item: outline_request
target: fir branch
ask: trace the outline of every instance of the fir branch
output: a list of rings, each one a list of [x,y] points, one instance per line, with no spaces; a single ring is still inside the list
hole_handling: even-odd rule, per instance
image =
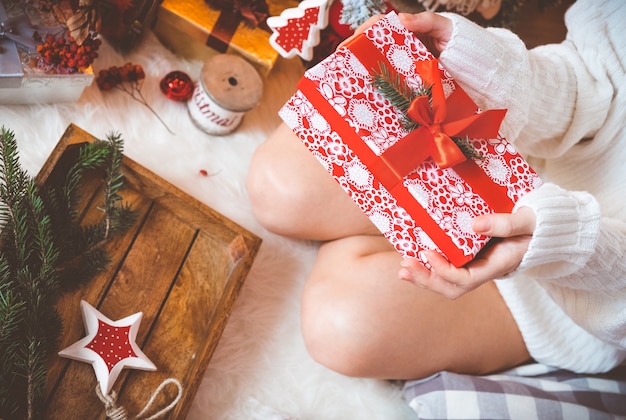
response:
[[[34,179],[28,184],[27,193],[30,215],[33,222],[33,242],[34,248],[33,252],[36,253],[36,265],[39,268],[36,276],[42,290],[54,290],[58,287],[57,280],[57,270],[56,270],[59,253],[55,246],[50,223],[50,216],[45,213],[44,203],[42,199],[39,195],[39,191]]]
[[[17,143],[13,132],[9,131],[3,127],[0,130],[0,199],[3,204],[0,210],[0,218],[7,234],[9,241],[13,241],[15,253],[11,255],[19,261],[26,261],[28,258],[29,248],[22,245],[27,241],[28,230],[26,229],[27,221],[27,215],[21,212],[25,187],[28,181],[27,173],[21,168],[19,163]]]
[[[451,137],[452,140],[456,145],[468,159],[474,159],[481,160],[485,158],[471,143],[468,136],[464,138],[460,137]]]
[[[108,262],[108,255],[102,246],[111,233],[125,231],[134,221],[134,213],[129,205],[120,204],[124,178],[121,173],[122,151],[122,138],[116,135],[110,140],[85,144],[67,173],[64,183],[57,189],[52,186],[38,186],[20,165],[14,133],[2,127],[0,131],[0,221],[2,229],[0,261],[0,418],[39,418],[42,414],[46,387],[47,357],[57,347],[62,325],[61,318],[54,307],[64,281],[74,274],[91,278],[96,269],[102,269]],[[105,176],[104,221],[84,230],[80,225],[76,209],[80,201],[79,195],[80,185],[85,171],[103,168]],[[98,239],[82,237],[87,231],[98,235]],[[73,268],[68,271],[63,268],[69,265]]]
[[[392,72],[384,62],[380,62],[378,71],[374,71],[371,77],[370,82],[403,116],[402,122],[403,128],[407,131],[412,131],[420,126],[418,123],[412,120],[407,116],[407,112],[413,100],[420,96],[426,96],[431,97],[431,86],[423,87],[413,90],[403,81],[401,75],[396,72]]]
[[[12,288],[8,263],[4,257],[0,255],[0,318],[0,350],[4,349],[11,341],[11,335],[17,331],[22,313],[24,309],[24,302],[20,301],[18,296]]]
[[[13,204],[19,197],[23,191],[23,189],[28,180],[28,176],[25,170],[22,169],[19,163],[18,148],[14,133],[3,126],[0,130],[0,195],[5,203],[9,205]]]
[[[110,148],[108,143],[104,141],[96,141],[91,143],[87,143],[80,148],[78,157],[68,172],[65,184],[63,187],[64,199],[63,203],[66,209],[71,215],[73,220],[76,216],[75,208],[80,201],[80,197],[78,193],[78,187],[85,171],[99,168],[105,163],[110,153]]]
[[[97,272],[104,270],[110,261],[106,252],[99,250],[113,234],[126,231],[136,220],[135,211],[128,205],[119,204],[122,199],[120,192],[124,185],[124,178],[121,171],[123,150],[123,140],[120,134],[115,133],[107,135],[106,140],[100,140],[86,144],[82,147],[76,162],[68,173],[64,190],[66,194],[65,202],[71,202],[73,207],[80,201],[76,199],[78,185],[85,171],[104,168],[103,183],[103,205],[98,208],[104,212],[104,219],[98,224],[78,227],[75,232],[73,245],[75,249],[74,258],[70,258],[63,266],[64,277],[69,279],[90,278]]]
[[[37,419],[42,413],[42,407],[45,394],[46,380],[46,358],[48,354],[46,343],[39,340],[37,336],[33,335],[27,335],[25,341],[29,344],[21,350],[16,368],[25,375],[26,401],[26,410],[28,419]]]
[[[388,100],[401,112],[406,113],[412,100],[417,96],[402,80],[400,74],[396,72],[392,73],[388,67],[384,62],[380,62],[378,71],[374,71],[371,77],[370,83]]]
[[[105,171],[104,204],[105,218],[105,227],[103,240],[107,240],[111,232],[115,214],[115,209],[118,202],[122,199],[119,193],[124,184],[124,178],[121,172],[123,147],[122,139],[120,133],[112,133],[106,138],[110,143],[110,154]]]
[[[57,311],[53,308],[57,293],[56,256],[49,226],[49,218],[44,214],[43,203],[37,193],[36,183],[32,179],[28,185],[23,199],[16,208],[15,213],[26,216],[27,224],[19,229],[25,238],[24,247],[28,246],[30,250],[28,254],[22,252],[17,255],[28,259],[18,261],[16,280],[26,307],[23,330],[18,350],[21,355],[16,364],[16,373],[24,377],[26,382],[26,406],[28,419],[36,418],[40,414],[41,403],[45,390],[46,357],[54,350],[55,339],[60,333],[60,328],[51,331],[45,327],[45,320]]]

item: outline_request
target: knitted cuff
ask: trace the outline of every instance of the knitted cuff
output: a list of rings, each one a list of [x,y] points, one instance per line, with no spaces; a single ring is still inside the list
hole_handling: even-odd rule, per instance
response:
[[[594,252],[600,231],[600,208],[594,197],[585,192],[575,192],[567,191],[553,184],[547,183],[523,196],[516,204],[513,211],[523,207],[530,207],[536,215],[536,226],[527,251],[520,265],[518,270],[533,268],[533,276],[547,278],[561,277],[579,269],[584,266],[590,256]]]

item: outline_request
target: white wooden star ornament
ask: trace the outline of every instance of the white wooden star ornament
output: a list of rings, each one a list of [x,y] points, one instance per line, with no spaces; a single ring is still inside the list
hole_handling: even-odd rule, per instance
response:
[[[140,349],[135,340],[143,313],[139,312],[117,321],[112,321],[84,300],[81,300],[81,308],[87,336],[59,352],[60,356],[92,364],[94,370],[103,395],[108,395],[116,380],[123,368],[130,368],[142,370],[153,371],[157,368]]]

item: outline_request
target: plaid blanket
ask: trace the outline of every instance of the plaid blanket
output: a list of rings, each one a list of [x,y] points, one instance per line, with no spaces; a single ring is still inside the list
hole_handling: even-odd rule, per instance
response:
[[[404,396],[420,419],[548,419],[552,420],[607,419],[626,419],[626,366],[622,366],[607,374],[599,375],[582,375],[537,364],[530,364],[497,375],[481,376],[462,375],[446,372],[442,372],[424,380],[407,382],[404,387]]]

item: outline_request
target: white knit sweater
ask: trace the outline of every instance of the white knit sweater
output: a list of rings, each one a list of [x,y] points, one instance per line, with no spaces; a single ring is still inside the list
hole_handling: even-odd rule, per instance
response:
[[[439,59],[482,109],[509,108],[501,130],[529,160],[547,183],[523,198],[516,207],[531,206],[537,217],[537,226],[527,252],[518,270],[508,278],[497,281],[498,288],[515,317],[531,354],[537,361],[579,372],[602,372],[620,364],[626,357],[626,38],[626,0],[579,0],[566,13],[567,39],[560,44],[542,46],[528,51],[521,40],[509,31],[493,28],[486,31],[458,15],[444,14],[454,21],[453,36]]]

